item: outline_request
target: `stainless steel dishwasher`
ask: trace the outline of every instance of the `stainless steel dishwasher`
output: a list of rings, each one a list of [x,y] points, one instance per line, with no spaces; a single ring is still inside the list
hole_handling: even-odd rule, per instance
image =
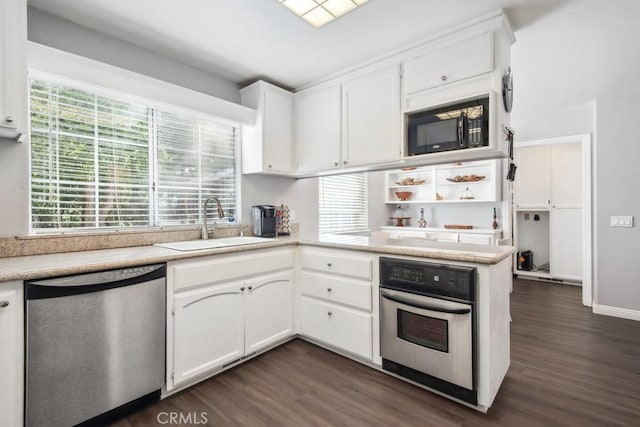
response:
[[[71,426],[89,421],[100,424],[158,399],[164,382],[165,362],[165,309],[166,266],[161,264],[25,282],[26,326],[26,373],[25,426]]]

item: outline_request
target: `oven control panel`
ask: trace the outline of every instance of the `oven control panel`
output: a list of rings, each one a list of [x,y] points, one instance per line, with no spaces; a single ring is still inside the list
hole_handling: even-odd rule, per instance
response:
[[[391,267],[391,273],[390,278],[399,280],[408,281],[416,283],[424,283],[425,279],[425,274],[423,269],[413,268],[405,266],[395,265]]]
[[[469,301],[475,301],[476,268],[472,267],[439,264],[400,259],[380,257],[380,287],[426,295],[439,295]]]

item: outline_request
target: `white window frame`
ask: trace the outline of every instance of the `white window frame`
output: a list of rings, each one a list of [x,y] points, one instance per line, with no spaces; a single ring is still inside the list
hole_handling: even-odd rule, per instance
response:
[[[139,104],[177,114],[186,115],[233,126],[237,129],[235,141],[236,148],[235,165],[236,214],[233,222],[239,223],[242,219],[242,193],[241,188],[242,166],[241,139],[242,135],[240,122],[217,116],[177,105],[168,104],[139,96],[107,88],[90,83],[80,82],[76,80],[52,74],[48,72],[30,68],[28,74],[28,82],[32,79],[41,80],[93,93],[97,95]],[[202,227],[195,224],[169,225],[154,225],[135,227],[112,227],[104,228],[96,227],[61,229],[33,228],[31,194],[31,180],[29,180],[29,204],[28,211],[29,235],[61,234],[88,234],[97,233],[101,234],[129,232],[152,231],[178,229],[191,229]],[[154,168],[153,175],[157,177],[157,166],[155,156],[156,141],[154,136],[153,146],[149,145],[149,156]],[[150,194],[150,206],[157,206],[157,191]],[[30,85],[28,86],[28,111],[31,111],[30,98]],[[29,152],[29,177],[31,177],[31,156]],[[208,222],[218,221],[218,218],[208,218]],[[156,222],[157,211],[151,221]],[[29,120],[29,133],[31,127]],[[219,221],[224,222],[226,218]]]

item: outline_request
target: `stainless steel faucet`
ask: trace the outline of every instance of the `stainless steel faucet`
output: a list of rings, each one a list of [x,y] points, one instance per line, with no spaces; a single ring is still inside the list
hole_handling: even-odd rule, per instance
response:
[[[218,198],[214,196],[209,196],[211,197],[206,198],[203,205],[203,209],[202,213],[203,219],[202,235],[202,239],[208,239],[207,218],[207,208],[209,201],[214,200],[217,204],[217,210],[219,218],[223,218],[225,215],[222,207],[220,202]],[[215,230],[215,223],[214,221],[212,229]]]

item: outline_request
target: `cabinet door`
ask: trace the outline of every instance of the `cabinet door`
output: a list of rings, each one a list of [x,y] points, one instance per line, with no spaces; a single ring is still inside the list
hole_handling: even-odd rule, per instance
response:
[[[246,307],[246,327],[245,340],[246,354],[250,354],[291,335],[293,331],[293,274],[290,270],[260,277],[247,282]]]
[[[551,209],[550,214],[550,272],[552,277],[561,279],[578,280],[582,279],[582,209]]]
[[[369,313],[309,298],[303,296],[301,303],[301,334],[308,336],[370,360],[372,356],[372,315]]]
[[[265,171],[269,171],[283,173],[291,173],[292,171],[294,146],[293,148],[293,95],[273,88],[266,88],[264,95],[263,128],[263,154],[264,152],[263,166]]]
[[[26,0],[4,0],[0,3],[0,133],[14,138],[13,132],[24,132],[26,113],[23,108],[26,95],[27,69],[26,64],[26,13],[27,9]],[[3,128],[10,133],[1,132]]]
[[[335,169],[341,166],[341,95],[339,85],[322,89],[311,89],[299,92],[295,96],[295,136],[297,155],[297,169],[298,173],[312,172]]]
[[[396,161],[400,160],[400,141],[399,70],[399,66],[393,66],[353,79],[343,85],[343,166],[354,166]]]
[[[546,146],[533,146],[535,147],[515,148],[515,162],[517,166],[514,193],[514,203],[517,208],[547,208],[550,202],[548,191],[548,184],[549,176]]]
[[[21,381],[23,373],[22,365],[22,330],[23,320],[22,299],[17,288],[22,286],[21,282],[13,286],[1,284],[0,288],[0,379],[0,426],[15,426],[22,425],[22,406],[21,402],[22,392]]]
[[[239,281],[227,284],[211,286],[176,293],[174,297],[174,348],[173,385],[180,385],[214,370],[244,355],[244,293],[242,289],[245,285]]]
[[[408,61],[404,63],[405,70],[404,89],[405,95],[457,81],[492,71],[493,67],[493,40],[491,32],[486,34],[429,52]]]
[[[549,146],[550,199],[552,207],[557,208],[580,208],[582,204],[582,152],[581,143],[567,143],[563,144],[556,144]]]

